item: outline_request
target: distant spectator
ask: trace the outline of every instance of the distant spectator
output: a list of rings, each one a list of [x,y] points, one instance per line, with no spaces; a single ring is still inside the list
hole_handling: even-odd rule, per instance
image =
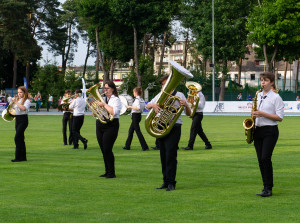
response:
[[[240,92],[237,97],[237,100],[242,101],[242,93]]]
[[[298,95],[296,98],[296,101],[300,101],[300,99]]]
[[[49,95],[48,102],[47,111],[49,111],[49,107],[51,110],[52,106],[53,100],[53,97],[50,93]]]
[[[247,98],[247,101],[252,101],[252,97],[250,93]]]
[[[12,98],[9,93],[7,99],[8,104],[11,102]]]
[[[41,93],[39,91],[37,95],[37,101],[36,99],[38,106],[37,110],[39,111],[41,107],[42,99]]]

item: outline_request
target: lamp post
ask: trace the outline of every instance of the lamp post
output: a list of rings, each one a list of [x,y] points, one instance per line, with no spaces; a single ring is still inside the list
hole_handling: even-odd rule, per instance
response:
[[[212,75],[212,101],[215,101],[215,65],[214,44],[214,0],[212,0],[212,72],[213,70]]]

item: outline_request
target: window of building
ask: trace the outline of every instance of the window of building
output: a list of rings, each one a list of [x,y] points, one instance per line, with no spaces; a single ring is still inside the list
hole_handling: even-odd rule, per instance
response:
[[[118,79],[118,75],[116,74],[114,74],[113,77],[113,79]]]
[[[250,74],[250,76],[251,80],[255,80],[255,74]]]
[[[278,79],[280,80],[282,76],[281,77],[281,73],[278,73]]]
[[[174,56],[174,61],[178,61],[183,60],[183,56]]]
[[[127,76],[127,74],[122,74],[122,79],[125,79]]]
[[[182,50],[182,45],[176,45],[174,46],[175,50]]]

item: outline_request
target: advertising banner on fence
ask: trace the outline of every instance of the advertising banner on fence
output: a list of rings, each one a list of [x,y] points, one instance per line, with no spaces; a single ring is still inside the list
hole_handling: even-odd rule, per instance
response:
[[[0,112],[1,112],[7,107],[7,103],[2,103],[1,101],[0,106]]]
[[[252,101],[220,101],[218,102],[206,102],[204,112],[239,112],[243,113],[247,112],[251,112],[252,108]],[[285,106],[284,111],[287,113],[294,113],[292,112],[299,113],[300,111],[300,101],[286,101],[284,102]]]

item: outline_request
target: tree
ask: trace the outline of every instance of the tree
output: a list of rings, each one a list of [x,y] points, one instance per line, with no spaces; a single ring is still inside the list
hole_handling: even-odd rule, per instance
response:
[[[214,0],[215,16],[214,18],[215,22],[215,63],[221,65],[222,74],[220,88],[219,100],[223,102],[225,93],[225,83],[227,78],[228,68],[228,61],[235,61],[240,58],[244,58],[245,52],[247,52],[246,43],[248,33],[245,27],[246,25],[247,17],[252,6],[252,1],[234,0]],[[205,58],[211,58],[212,52],[212,20],[211,16],[212,8],[212,0],[185,0],[181,18],[184,27],[190,28],[194,36],[197,48],[200,54]]]
[[[248,18],[248,22],[247,27],[249,31],[249,39],[258,45],[262,49],[263,57],[265,58],[266,70],[269,71],[273,71],[273,64],[276,59],[282,59],[291,60],[298,59],[300,55],[300,37],[300,30],[299,26],[300,20],[300,16],[299,12],[300,8],[299,0],[258,0],[258,3],[254,7]]]

